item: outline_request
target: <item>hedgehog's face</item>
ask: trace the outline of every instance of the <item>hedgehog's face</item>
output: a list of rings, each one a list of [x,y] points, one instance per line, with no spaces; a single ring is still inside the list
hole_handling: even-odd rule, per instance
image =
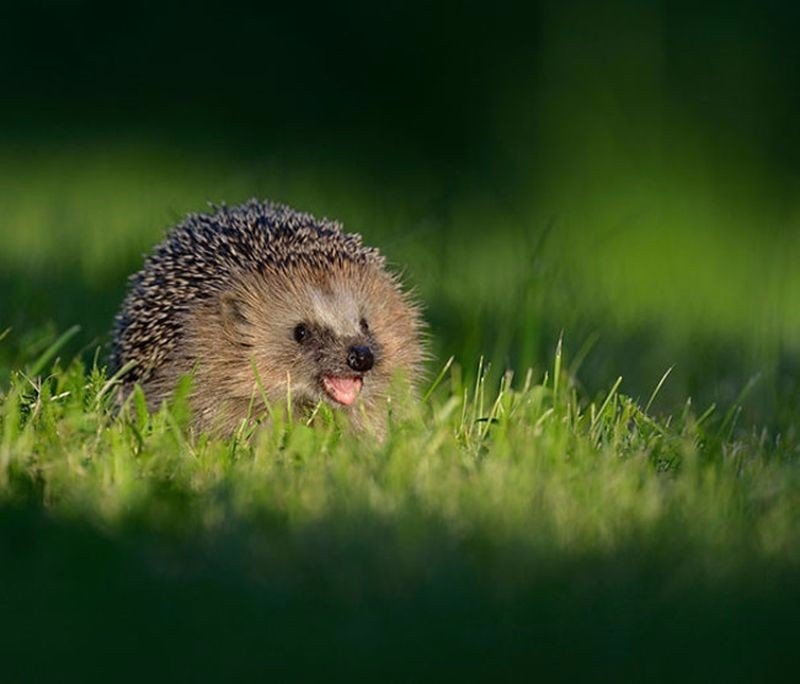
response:
[[[419,319],[416,310],[408,304],[390,275],[372,265],[349,265],[333,271],[286,273],[264,279],[256,291],[240,297],[232,318],[236,320],[241,346],[250,360],[241,359],[251,373],[253,363],[271,400],[279,400],[290,394],[294,404],[313,406],[320,401],[350,411],[386,398],[393,375],[400,372],[413,381],[422,357],[418,336]]]
[[[340,307],[343,302],[334,294],[325,295],[316,291],[314,298],[318,307],[316,316],[304,318],[292,328],[291,335],[297,347],[294,366],[301,369],[302,389],[313,397],[318,392],[335,405],[351,406],[358,398],[364,385],[365,378],[381,360],[380,345],[371,333],[367,319],[358,313],[358,318],[354,318],[354,312],[343,311]]]

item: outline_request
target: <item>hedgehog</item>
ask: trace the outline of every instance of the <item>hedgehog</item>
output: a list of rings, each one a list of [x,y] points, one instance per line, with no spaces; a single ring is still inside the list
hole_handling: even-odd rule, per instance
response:
[[[312,411],[322,402],[345,413],[353,427],[381,432],[385,425],[386,408],[396,387],[417,390],[425,356],[421,336],[423,324],[420,308],[376,248],[365,246],[359,233],[345,233],[340,223],[297,211],[283,204],[253,199],[237,207],[213,206],[208,214],[191,214],[173,228],[146,259],[142,269],[130,277],[128,291],[114,322],[110,369],[121,378],[121,401],[139,384],[152,411],[173,394],[179,379],[190,374],[193,378],[188,399],[194,428],[230,434],[245,423],[261,421],[273,403],[288,400],[293,412]]]

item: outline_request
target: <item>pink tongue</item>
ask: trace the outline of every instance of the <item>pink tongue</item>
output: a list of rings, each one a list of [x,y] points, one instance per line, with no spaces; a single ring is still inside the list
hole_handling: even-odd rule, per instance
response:
[[[361,378],[355,377],[342,377],[328,376],[323,378],[323,384],[328,394],[336,401],[344,405],[351,405],[357,397],[362,387],[362,382]]]

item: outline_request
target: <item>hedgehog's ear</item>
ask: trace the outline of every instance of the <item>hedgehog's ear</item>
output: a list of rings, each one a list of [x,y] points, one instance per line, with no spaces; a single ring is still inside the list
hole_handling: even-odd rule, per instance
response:
[[[233,332],[240,330],[244,326],[250,325],[246,316],[243,303],[233,292],[225,292],[219,298],[220,314],[223,326],[226,331]]]

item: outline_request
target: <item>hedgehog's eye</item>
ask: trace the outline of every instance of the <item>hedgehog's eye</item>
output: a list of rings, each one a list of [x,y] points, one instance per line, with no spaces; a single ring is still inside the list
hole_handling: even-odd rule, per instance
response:
[[[305,341],[310,335],[309,329],[303,324],[298,324],[294,329],[293,335],[296,342],[301,343]]]
[[[360,324],[361,332],[365,334],[369,332],[369,326],[365,318],[361,318],[359,324]]]

